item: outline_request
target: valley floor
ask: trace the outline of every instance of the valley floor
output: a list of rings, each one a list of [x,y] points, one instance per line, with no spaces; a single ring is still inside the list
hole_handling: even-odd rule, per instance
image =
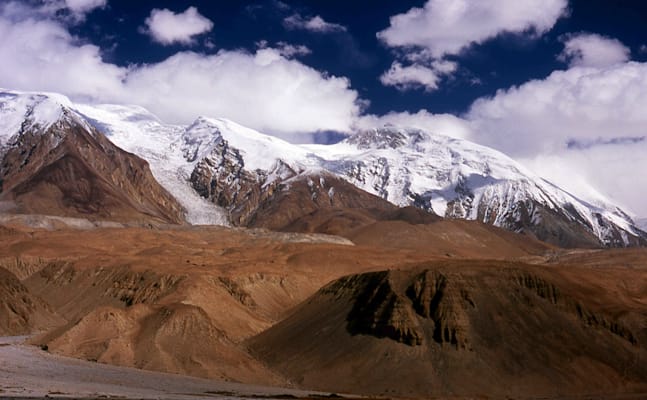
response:
[[[0,337],[0,399],[81,399],[85,400],[98,399],[153,399],[178,400],[209,399],[233,399],[237,400],[250,399],[345,399],[362,397],[318,392],[217,381],[108,365],[50,354],[34,346],[23,344],[27,336],[14,336],[12,337]],[[647,392],[609,396],[571,396],[556,398],[554,400],[635,400],[647,398]],[[446,399],[459,400],[457,396]]]
[[[195,378],[114,366],[55,355],[42,350],[37,347],[24,344],[25,336],[16,337],[0,337],[0,398],[58,398],[103,399],[109,398],[130,399],[171,399],[180,400],[213,398],[222,399],[238,399],[323,398],[331,394],[325,393],[259,386]]]

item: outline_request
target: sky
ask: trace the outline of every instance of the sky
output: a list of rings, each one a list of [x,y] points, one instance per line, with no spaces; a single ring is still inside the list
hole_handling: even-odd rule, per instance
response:
[[[647,216],[647,58],[647,2],[640,0],[490,0],[342,1],[266,0],[262,1],[0,0],[0,88],[60,92],[79,102],[141,104],[168,123],[189,123],[200,115],[223,117],[293,142],[332,141],[358,130],[392,124],[419,128],[472,141],[498,149],[577,196],[592,202],[608,201],[622,206],[633,215]]]

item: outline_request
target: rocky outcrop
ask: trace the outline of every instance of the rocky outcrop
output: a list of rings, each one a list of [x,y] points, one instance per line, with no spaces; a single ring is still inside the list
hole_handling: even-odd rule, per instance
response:
[[[341,287],[348,285],[353,287],[357,285],[361,288],[357,295],[357,299],[347,318],[348,324],[347,328],[351,334],[367,334],[379,337],[386,337],[410,345],[421,345],[424,339],[424,333],[411,303],[407,297],[395,291],[387,273],[381,272],[340,282]]]
[[[239,150],[231,146],[228,141],[221,137],[217,137],[216,142],[209,154],[197,162],[191,174],[190,180],[194,189],[202,196],[228,211],[231,224],[239,226],[260,227],[278,230],[291,230],[296,228],[295,222],[320,210],[363,209],[377,215],[395,210],[397,207],[378,197],[370,194],[326,171],[309,171],[286,163],[277,158],[270,170],[249,170],[245,168],[245,161]],[[195,151],[189,152],[193,147],[187,146],[185,156],[190,160],[197,156]]]
[[[469,349],[468,337],[469,321],[465,310],[477,307],[466,288],[457,289],[454,282],[449,283],[446,276],[436,271],[427,270],[404,281],[400,273],[389,271],[364,274],[341,279],[326,291],[339,294],[351,290],[355,299],[352,309],[347,317],[347,329],[352,335],[363,334],[389,338],[413,346],[420,345],[429,340],[441,345],[450,345],[457,349]]]

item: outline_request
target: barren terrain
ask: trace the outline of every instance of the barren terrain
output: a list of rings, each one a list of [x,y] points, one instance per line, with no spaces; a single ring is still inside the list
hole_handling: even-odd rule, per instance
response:
[[[418,224],[404,212],[383,220],[366,220],[357,226],[342,224],[338,236],[213,227],[162,226],[105,228],[63,220],[56,225],[28,224],[16,217],[0,231],[0,265],[39,307],[32,309],[15,307],[17,299],[3,294],[3,299],[22,321],[42,321],[43,309],[51,319],[27,326],[27,331],[45,330],[28,341],[54,354],[105,364],[247,384],[403,398],[458,397],[518,398],[595,396],[629,398],[647,393],[647,351],[647,250],[562,250],[523,236],[478,223],[434,219]],[[41,352],[35,347],[19,347],[19,352]],[[6,323],[0,327],[3,334],[15,334]],[[305,226],[316,226],[321,218],[310,218]],[[136,391],[123,396],[147,397]]]

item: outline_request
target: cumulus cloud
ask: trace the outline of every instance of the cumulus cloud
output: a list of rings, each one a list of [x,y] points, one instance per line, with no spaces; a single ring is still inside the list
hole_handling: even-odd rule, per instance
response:
[[[557,20],[567,12],[567,0],[430,0],[421,8],[412,8],[405,13],[396,15],[390,18],[390,26],[376,35],[390,47],[416,47],[426,49],[438,59],[448,55],[457,54],[470,45],[483,42],[505,32],[541,34],[551,29]]]
[[[252,53],[241,51],[221,51],[214,55],[207,55],[191,52],[181,52],[159,63],[123,68],[103,61],[99,47],[84,44],[71,34],[63,24],[52,19],[34,19],[27,16],[18,21],[15,13],[9,19],[0,7],[0,80],[0,86],[20,90],[50,91],[63,93],[79,101],[131,103],[145,106],[167,122],[188,123],[200,115],[229,118],[247,126],[286,137],[323,130],[348,131],[360,110],[362,103],[346,78],[331,76],[284,56],[285,49],[264,48]]]
[[[148,17],[145,21],[146,28],[143,30],[155,41],[163,45],[169,45],[177,43],[184,44],[191,44],[195,36],[211,31],[213,27],[213,22],[199,13],[196,7],[190,7],[180,14],[167,9],[153,9]]]
[[[440,80],[445,76],[455,72],[458,65],[454,62],[444,60],[432,61],[430,67],[416,63],[408,66],[404,66],[399,62],[394,62],[388,71],[381,75],[380,80],[385,86],[393,86],[401,90],[406,90],[420,87],[429,92],[438,89]]]
[[[283,24],[287,29],[294,30],[305,30],[318,33],[343,32],[347,30],[345,26],[338,24],[328,22],[318,15],[310,18],[305,18],[301,15],[297,13],[287,17],[283,20]]]
[[[98,97],[104,94],[114,94],[120,91],[122,79],[126,76],[127,70],[102,61],[99,47],[79,43],[63,25],[51,20],[40,21],[29,19],[16,22],[0,17],[0,60],[0,86],[19,89],[56,91],[79,97]]]
[[[366,115],[359,117],[355,123],[354,128],[360,130],[382,127],[388,125],[419,129],[460,139],[469,139],[472,134],[469,122],[463,119],[450,114],[433,114],[425,110],[420,110],[416,113],[402,112],[391,112],[380,116],[374,115]]]
[[[546,153],[565,149],[570,140],[588,140],[592,138],[642,137],[646,134],[647,116],[643,108],[647,101],[647,63],[628,62],[605,68],[574,67],[564,71],[555,71],[543,80],[534,80],[517,87],[498,91],[495,96],[477,100],[472,106],[467,117],[476,122],[484,139],[512,154],[524,155],[541,150]]]
[[[564,44],[564,50],[558,57],[558,59],[567,63],[571,66],[600,67],[604,67],[628,61],[630,54],[630,49],[624,45],[618,40],[596,34],[584,33],[573,35],[568,35],[563,38]]]
[[[551,29],[558,19],[567,12],[567,0],[428,0],[422,8],[415,7],[402,14],[391,16],[389,28],[377,33],[377,37],[388,46],[397,49],[398,57],[412,63],[404,67],[400,61],[394,62],[389,70],[382,75],[381,80],[383,84],[405,90],[422,87],[427,91],[436,90],[442,77],[453,74],[458,68],[456,63],[447,60],[447,56],[456,55],[472,45],[482,43],[504,33],[539,35]]]
[[[130,72],[125,82],[128,93],[135,97],[136,102],[149,108],[167,120],[184,122],[198,115],[220,116],[232,119],[243,124],[263,131],[285,135],[313,132],[319,130],[348,130],[354,118],[359,112],[357,93],[349,88],[350,84],[346,78],[325,76],[320,72],[297,61],[287,59],[274,49],[260,49],[254,54],[238,51],[222,51],[212,57],[190,52],[179,53],[160,63],[141,67]]]
[[[276,48],[280,54],[286,57],[299,56],[307,55],[313,53],[307,46],[303,45],[295,45],[284,42],[277,42]]]
[[[647,134],[647,114],[644,110],[647,99],[647,63],[626,62],[598,68],[577,66],[564,71],[555,71],[544,79],[531,81],[520,86],[498,91],[493,97],[480,99],[475,102],[465,117],[470,121],[475,141],[499,149],[516,158],[525,160],[541,175],[549,178],[585,199],[590,194],[580,186],[577,174],[614,200],[643,215],[647,215],[647,204],[642,200],[647,194],[647,144],[644,139]]]

